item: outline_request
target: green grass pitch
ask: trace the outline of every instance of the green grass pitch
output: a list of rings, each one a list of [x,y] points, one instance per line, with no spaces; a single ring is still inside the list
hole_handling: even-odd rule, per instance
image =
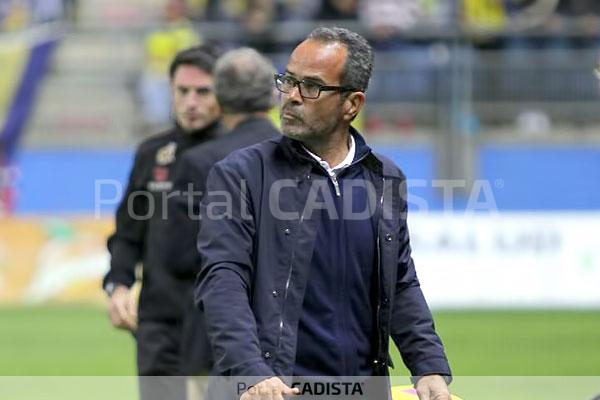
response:
[[[460,312],[434,312],[436,327],[445,345],[455,375],[470,376],[508,375],[513,376],[533,375],[537,376],[558,375],[581,376],[600,376],[600,311],[460,311]],[[111,328],[104,309],[93,306],[45,306],[41,307],[0,307],[0,355],[0,375],[131,375],[135,373],[134,342],[130,334]],[[396,368],[391,372],[395,375],[408,375],[397,352],[392,351]]]
[[[475,393],[470,398],[523,400],[544,399],[562,399],[564,396],[552,396],[559,389],[568,391],[568,400],[591,400],[591,395],[600,393],[599,380],[589,382],[580,378],[583,385],[573,384],[580,393],[563,383],[557,390],[551,386],[566,379],[539,378],[538,382],[549,379],[548,384],[537,384],[548,389],[548,394],[519,377],[530,376],[583,376],[600,377],[600,311],[447,311],[434,313],[437,329],[444,342],[455,376],[460,377],[486,377],[478,384],[478,378],[469,378],[471,383],[464,385],[458,377],[453,387],[464,399],[467,393]],[[130,334],[112,329],[107,319],[105,310],[96,306],[55,306],[37,307],[0,307],[0,382],[4,378],[5,388],[10,387],[10,376],[89,376],[122,377],[135,375],[135,356],[134,341]],[[396,349],[392,353],[396,368],[390,372],[397,376],[408,376]],[[521,393],[530,393],[522,396],[515,393],[507,397],[499,393],[507,387],[506,381],[513,386],[522,386]],[[122,381],[123,398],[130,398],[136,380]],[[101,380],[81,384],[105,386]],[[490,382],[496,382],[499,389],[492,391]],[[28,385],[19,383],[14,386],[21,390]],[[66,398],[63,393],[56,398]]]

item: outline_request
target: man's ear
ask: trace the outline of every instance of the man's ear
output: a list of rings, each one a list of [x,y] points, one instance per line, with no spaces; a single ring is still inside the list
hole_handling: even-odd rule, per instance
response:
[[[346,98],[344,102],[344,112],[343,116],[344,120],[350,122],[354,120],[361,110],[365,102],[365,94],[362,92],[351,92]]]

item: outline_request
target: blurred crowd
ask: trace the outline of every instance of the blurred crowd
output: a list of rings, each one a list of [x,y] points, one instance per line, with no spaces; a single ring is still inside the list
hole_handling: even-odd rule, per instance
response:
[[[171,0],[187,10],[186,15],[191,21],[236,22],[245,29],[247,40],[262,44],[263,50],[273,50],[267,47],[279,38],[268,37],[276,23],[320,20],[354,22],[378,45],[384,47],[399,37],[411,32],[421,32],[425,36],[435,36],[457,31],[475,38],[501,33],[526,33],[536,29],[537,36],[553,37],[558,35],[591,36],[597,35],[600,27],[600,1],[594,0]],[[492,43],[496,45],[504,44],[500,40]]]
[[[472,49],[503,49],[503,56],[499,61],[508,73],[492,79],[489,72],[476,77],[478,92],[474,95],[487,98],[532,96],[551,97],[555,95],[582,96],[559,85],[573,81],[572,76],[563,76],[558,84],[554,71],[542,71],[533,77],[528,74],[515,74],[511,72],[523,65],[534,66],[541,61],[531,58],[530,49],[550,50],[553,58],[548,64],[566,59],[574,48],[597,48],[600,37],[600,0],[165,0],[159,28],[150,33],[146,40],[147,67],[142,77],[140,97],[146,118],[151,124],[168,120],[168,113],[162,105],[168,97],[168,83],[165,78],[167,61],[180,49],[203,39],[215,40],[225,48],[246,45],[268,54],[287,54],[295,44],[294,30],[309,30],[316,20],[328,25],[351,26],[369,38],[377,51],[388,53],[382,66],[395,67],[375,71],[370,91],[375,101],[392,101],[402,99],[410,101],[431,101],[440,91],[435,72],[435,65],[446,63],[451,42],[458,37]],[[219,32],[208,23],[223,22],[231,32]],[[464,54],[476,67],[478,53]],[[497,91],[490,86],[492,81],[502,82]],[[544,94],[529,85],[535,81]]]
[[[0,0],[0,32],[16,30],[43,22],[61,20],[84,23],[78,14],[92,15],[80,10],[92,3],[106,8],[115,7],[144,8],[136,14],[138,21],[128,21],[145,30],[143,66],[134,83],[136,102],[140,108],[144,126],[159,126],[170,122],[169,85],[166,71],[169,61],[180,50],[205,41],[215,42],[225,49],[240,46],[251,46],[271,56],[278,67],[282,66],[277,54],[288,54],[300,38],[316,24],[347,26],[365,35],[380,54],[378,68],[374,73],[369,92],[375,102],[432,102],[448,91],[446,87],[447,75],[443,70],[458,38],[466,51],[461,60],[473,66],[473,95],[475,99],[493,99],[505,101],[544,99],[567,101],[571,99],[597,99],[597,90],[589,84],[592,61],[572,56],[575,49],[589,49],[593,55],[600,46],[600,0],[139,0],[128,2],[113,0],[88,0],[79,4],[79,0]],[[502,49],[501,56],[491,64],[483,59],[478,49]],[[104,12],[103,15],[124,15],[128,13]],[[538,57],[547,50],[548,56]]]
[[[234,21],[267,26],[273,22],[301,20],[357,20],[369,27],[378,28],[382,27],[399,30],[411,29],[418,25],[429,24],[442,26],[450,24],[456,13],[463,22],[489,28],[500,28],[514,15],[522,12],[533,13],[547,12],[554,13],[557,18],[566,17],[576,17],[582,19],[576,23],[589,26],[589,19],[598,16],[600,11],[600,2],[593,0],[176,0],[188,9],[188,15],[192,20]]]
[[[204,22],[229,22],[241,27],[245,34],[243,39],[260,44],[267,52],[280,38],[273,38],[274,27],[286,22],[341,21],[353,23],[375,42],[385,47],[390,40],[419,31],[425,36],[437,36],[457,32],[477,38],[481,36],[488,38],[497,33],[526,33],[535,30],[536,37],[573,36],[597,36],[600,28],[600,1],[594,0],[157,0],[147,3],[144,7],[153,9],[155,15],[163,13],[166,21],[175,17],[197,24]],[[61,19],[76,20],[79,0],[0,0],[0,31],[11,31],[38,23]]]

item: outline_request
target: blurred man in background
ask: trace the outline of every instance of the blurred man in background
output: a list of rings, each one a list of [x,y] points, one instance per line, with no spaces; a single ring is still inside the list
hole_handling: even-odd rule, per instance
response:
[[[108,248],[111,254],[110,269],[104,280],[104,288],[110,297],[109,312],[110,321],[117,328],[133,331],[137,342],[137,363],[139,376],[181,376],[180,351],[182,328],[184,324],[185,306],[189,300],[180,281],[173,279],[162,256],[165,242],[166,201],[172,189],[172,173],[183,151],[218,136],[220,132],[220,109],[213,91],[213,68],[219,54],[212,46],[199,46],[178,53],[170,65],[169,72],[175,119],[175,126],[167,132],[152,137],[142,143],[137,150],[126,193],[116,213],[116,232],[108,239]],[[147,385],[141,380],[141,398],[180,398],[185,394],[178,391],[184,385],[179,385],[173,380],[165,380],[164,388],[155,380],[145,380],[153,384]],[[130,289],[136,280],[135,266],[141,262],[143,266],[142,283],[138,312],[135,308]]]
[[[180,280],[189,286],[188,298],[189,316],[186,321],[182,346],[182,374],[188,376],[208,375],[212,367],[212,359],[202,317],[193,302],[192,289],[198,272],[199,256],[196,246],[199,224],[198,220],[200,199],[205,190],[207,175],[213,164],[235,150],[278,136],[280,132],[273,126],[268,114],[274,103],[274,89],[273,77],[275,69],[271,62],[252,48],[241,48],[228,52],[219,59],[215,67],[214,78],[215,93],[222,112],[222,123],[229,133],[217,139],[193,148],[183,153],[174,173],[174,192],[179,195],[169,200],[169,233],[165,239],[167,250],[164,255],[173,279]]]

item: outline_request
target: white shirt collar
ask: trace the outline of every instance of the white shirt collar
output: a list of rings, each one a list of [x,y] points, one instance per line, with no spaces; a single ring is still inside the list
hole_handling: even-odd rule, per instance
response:
[[[345,158],[336,166],[332,168],[330,166],[327,162],[309,150],[304,146],[303,147],[305,151],[324,167],[330,176],[334,176],[338,174],[346,168],[350,166],[354,159],[356,150],[355,141],[352,135],[350,133],[350,140],[349,150]]]

